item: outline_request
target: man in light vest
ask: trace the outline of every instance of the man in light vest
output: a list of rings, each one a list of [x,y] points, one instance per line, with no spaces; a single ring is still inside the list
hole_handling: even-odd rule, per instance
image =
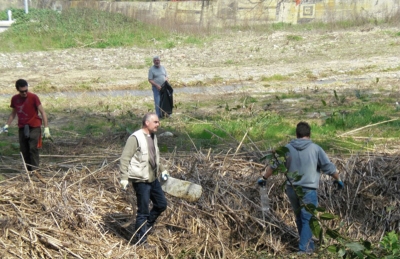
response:
[[[137,202],[137,213],[135,227],[137,233],[136,244],[142,244],[148,247],[147,238],[147,233],[154,225],[156,220],[167,207],[167,202],[158,177],[162,175],[163,179],[169,175],[160,161],[159,149],[157,143],[157,138],[155,134],[160,124],[157,114],[153,113],[147,113],[142,120],[142,128],[133,133],[128,139],[122,153],[120,160],[121,181],[119,182],[125,191],[130,181],[136,194]],[[152,201],[153,207],[149,210],[150,201]]]

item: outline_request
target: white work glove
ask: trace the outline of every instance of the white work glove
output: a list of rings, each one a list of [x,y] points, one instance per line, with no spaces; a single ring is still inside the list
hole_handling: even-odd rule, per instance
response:
[[[50,132],[48,127],[45,127],[44,129],[43,138],[51,138]]]
[[[166,171],[164,171],[161,173],[161,177],[162,181],[167,181],[169,177],[169,175],[168,171],[164,170]]]
[[[129,184],[128,180],[121,180],[120,183],[123,190],[126,190],[127,188],[128,182]]]
[[[8,130],[8,126],[9,128],[8,124],[4,124],[6,125],[1,129],[1,132],[6,132],[7,134]]]

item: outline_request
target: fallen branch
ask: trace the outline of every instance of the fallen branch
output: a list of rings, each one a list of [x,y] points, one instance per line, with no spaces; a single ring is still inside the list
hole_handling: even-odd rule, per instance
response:
[[[393,119],[377,123],[368,125],[363,127],[352,130],[344,133],[338,136],[339,137],[343,137],[356,132],[362,130],[366,128],[372,127],[382,124],[397,120],[400,118],[396,118],[394,119]]]

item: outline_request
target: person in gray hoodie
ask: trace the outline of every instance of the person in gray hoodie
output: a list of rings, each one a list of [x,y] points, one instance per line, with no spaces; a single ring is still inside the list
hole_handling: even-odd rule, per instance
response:
[[[296,172],[303,177],[297,181],[289,177],[286,186],[286,192],[296,217],[296,224],[300,239],[299,244],[299,254],[312,254],[315,248],[312,238],[312,232],[309,223],[312,216],[304,207],[302,209],[301,205],[312,204],[317,207],[318,203],[317,191],[321,175],[321,172],[334,178],[338,185],[338,189],[344,188],[344,184],[340,179],[335,166],[330,160],[322,148],[311,141],[311,128],[309,124],[305,122],[298,122],[296,129],[296,137],[298,138],[291,141],[285,146],[289,149],[289,153],[287,154],[286,167],[289,173]],[[257,181],[259,185],[265,185],[266,181],[277,167],[277,165],[268,165],[265,170],[262,177]],[[296,195],[295,188],[301,185],[304,195],[301,199]]]

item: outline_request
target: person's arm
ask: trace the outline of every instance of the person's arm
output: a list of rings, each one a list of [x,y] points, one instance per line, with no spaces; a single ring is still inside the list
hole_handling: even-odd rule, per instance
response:
[[[17,112],[16,108],[13,108],[11,114],[10,114],[8,119],[6,125],[10,125],[16,116]]]
[[[262,173],[262,177],[257,180],[257,184],[261,187],[265,187],[266,185],[267,180],[273,173],[273,169],[269,164],[264,170],[263,175]]]
[[[120,160],[120,164],[121,180],[128,180],[128,169],[130,161],[134,155],[134,154],[137,149],[137,141],[135,136],[130,136],[127,141],[123,150]]]
[[[338,173],[336,171],[335,173],[330,176],[333,177],[335,180],[340,181],[340,177]]]
[[[38,109],[41,114],[43,121],[44,127],[47,128],[48,126],[48,121],[47,116],[42,105],[40,104],[38,107]]]
[[[166,167],[163,163],[162,164],[160,160],[159,168],[159,172],[161,172],[161,173],[165,171],[167,171],[168,167],[167,169],[167,165]]]
[[[340,190],[344,188],[344,184],[340,178],[339,174],[340,173],[336,172],[332,174],[331,173],[331,177],[333,177],[335,179],[334,184],[338,185],[337,186],[337,189]]]
[[[164,66],[163,69],[164,67],[165,77],[165,81],[168,81],[168,75],[166,70]]]
[[[161,90],[161,86],[157,84],[154,80],[151,79],[147,80],[151,83],[149,84],[156,86],[157,89],[160,90]]]
[[[271,166],[267,166],[264,171],[263,175],[262,176],[264,180],[266,180],[273,174],[273,170]]]
[[[48,125],[48,121],[47,116],[42,105],[40,103],[38,106],[38,109],[41,114],[44,126],[43,137],[44,138],[50,138],[52,140]]]

